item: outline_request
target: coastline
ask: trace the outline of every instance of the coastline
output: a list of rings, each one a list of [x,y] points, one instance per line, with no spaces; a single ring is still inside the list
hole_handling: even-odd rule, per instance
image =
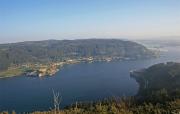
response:
[[[9,78],[22,76],[22,74],[18,75],[8,76],[0,77],[0,79],[2,79]]]
[[[105,62],[118,61],[122,61],[135,60],[139,58],[118,57],[104,57],[100,58],[96,57],[85,57],[87,58],[72,59],[68,59],[64,61],[60,61],[49,63],[48,65],[46,64],[40,64],[36,63],[24,64],[14,68],[9,68],[14,70],[9,72],[8,71],[8,70],[3,72],[6,74],[11,74],[10,76],[6,75],[4,76],[0,76],[0,79],[7,78],[15,77],[17,76],[21,76],[23,74],[26,76],[32,77],[36,77],[53,76],[55,74],[65,65],[81,63],[87,62],[85,63],[101,62]],[[29,71],[27,70],[23,70],[26,69],[30,69]],[[14,73],[14,74],[12,73],[13,71]],[[19,72],[16,72],[17,71]]]

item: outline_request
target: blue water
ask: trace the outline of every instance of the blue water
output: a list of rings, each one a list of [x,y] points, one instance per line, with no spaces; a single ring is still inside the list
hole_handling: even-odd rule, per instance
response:
[[[138,90],[138,85],[134,79],[130,78],[129,71],[135,69],[140,69],[157,63],[169,61],[180,61],[180,47],[168,47],[169,52],[163,52],[160,58],[144,60],[124,61],[109,62],[85,63],[70,65],[68,65],[62,68],[55,76],[49,77],[39,78],[35,78],[23,76],[16,77],[3,79],[0,79],[0,111],[9,110],[9,111],[14,110],[18,112],[29,112],[37,110],[48,110],[53,107],[52,103],[53,99],[52,89],[53,90],[60,93],[62,97],[61,108],[77,101],[90,101],[99,100],[104,98],[111,97],[131,96],[136,94]]]

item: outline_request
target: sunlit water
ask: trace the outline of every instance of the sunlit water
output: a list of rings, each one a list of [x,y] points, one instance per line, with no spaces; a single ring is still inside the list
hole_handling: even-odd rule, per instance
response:
[[[29,112],[37,110],[48,110],[53,107],[52,102],[53,104],[53,99],[52,90],[60,93],[62,97],[61,107],[68,105],[77,101],[91,101],[98,100],[109,97],[118,96],[118,97],[125,96],[131,96],[136,94],[138,90],[138,85],[134,79],[130,78],[129,71],[135,69],[140,69],[157,63],[169,61],[180,61],[180,47],[168,47],[168,52],[163,52],[160,58],[154,59],[145,60],[127,61],[120,61],[105,63],[107,62],[89,63],[84,63],[72,65],[68,65],[64,67],[54,76],[50,77],[38,78],[34,78],[23,76],[16,77],[3,79],[0,79],[0,111],[7,110],[15,110],[18,112]]]

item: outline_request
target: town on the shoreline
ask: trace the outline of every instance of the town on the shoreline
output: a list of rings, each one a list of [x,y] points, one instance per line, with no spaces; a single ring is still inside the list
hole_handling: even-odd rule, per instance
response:
[[[107,62],[121,60],[131,60],[134,58],[122,57],[81,57],[79,58],[66,58],[65,60],[53,62],[43,63],[27,63],[19,65],[13,65],[10,67],[9,67],[7,71],[4,71],[4,73],[1,73],[4,75],[4,79],[6,77],[11,77],[21,75],[25,75],[31,77],[39,77],[48,76],[52,76],[58,72],[64,65],[80,63],[84,63],[101,62]]]
[[[52,76],[58,72],[64,65],[73,64],[81,63],[83,62],[87,63],[98,62],[109,62],[115,60],[130,60],[130,58],[114,57],[101,57],[103,58],[95,57],[82,57],[84,58],[74,59],[70,59],[70,58],[63,61],[52,62],[48,64],[33,64],[27,65],[29,64],[22,65],[25,67],[30,70],[26,70],[25,74],[28,76],[35,76],[39,77],[48,76]]]

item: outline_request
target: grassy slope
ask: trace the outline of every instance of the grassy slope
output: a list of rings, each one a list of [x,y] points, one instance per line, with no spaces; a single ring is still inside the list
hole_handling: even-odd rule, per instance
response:
[[[13,69],[9,69],[5,71],[0,72],[0,78],[3,78],[17,76],[23,74],[23,70],[20,68],[17,68]]]
[[[100,102],[85,104],[78,104],[67,108],[62,110],[56,111],[57,110],[44,111],[42,112],[38,111],[31,113],[25,113],[28,114],[179,114],[180,110],[180,99],[177,99],[169,102],[152,104],[152,103],[145,102],[141,104],[139,104],[133,100],[132,99],[128,99],[124,100],[120,99],[122,100],[109,100]],[[4,112],[1,114],[8,114],[8,112]],[[14,114],[16,113],[14,112],[13,112]],[[11,114],[10,112],[9,114]]]

